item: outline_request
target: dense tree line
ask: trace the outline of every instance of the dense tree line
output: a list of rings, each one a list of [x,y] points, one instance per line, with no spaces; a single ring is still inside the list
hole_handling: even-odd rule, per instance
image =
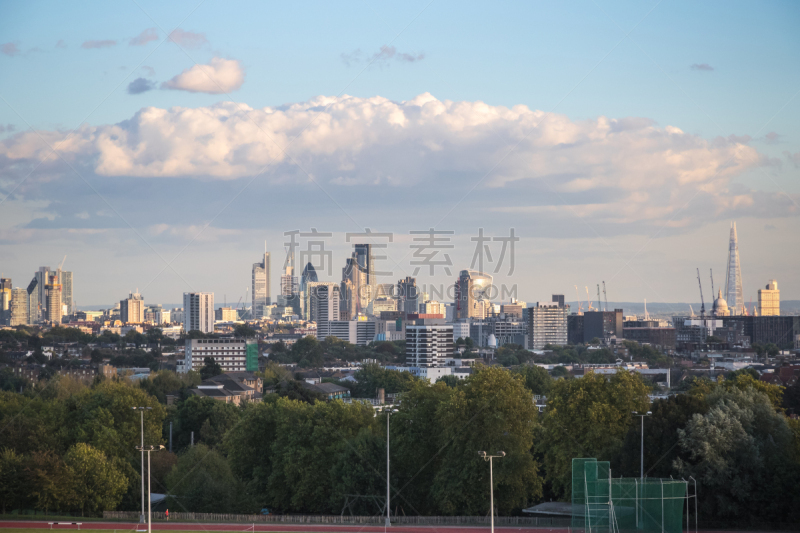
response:
[[[800,468],[800,423],[784,415],[784,406],[800,394],[756,380],[749,372],[735,372],[719,383],[701,378],[687,384],[685,393],[650,403],[649,385],[636,374],[621,372],[609,377],[590,373],[581,378],[555,379],[538,366],[478,367],[470,378],[432,384],[373,366],[363,367],[356,387],[402,392],[402,402],[390,417],[392,512],[411,514],[486,514],[488,510],[488,467],[476,452],[505,450],[507,456],[495,462],[495,500],[499,514],[510,514],[543,500],[570,500],[571,460],[578,456],[610,461],[613,476],[639,476],[640,421],[631,412],[653,412],[645,420],[645,476],[698,479],[701,522],[734,524],[797,521],[800,498],[794,487]],[[139,509],[138,413],[131,406],[153,406],[146,416],[145,443],[168,444],[170,423],[174,453],[153,453],[153,490],[170,494],[169,508],[182,511],[250,513],[265,507],[280,513],[380,513],[385,492],[386,414],[361,403],[326,402],[290,394],[267,394],[262,402],[241,407],[186,394],[175,405],[163,406],[165,392],[184,389],[200,378],[194,372],[183,378],[161,372],[139,384],[97,379],[90,387],[68,379],[53,379],[19,393],[0,392],[0,506],[3,510],[26,509],[95,514],[105,509]],[[291,374],[278,365],[270,365],[263,375],[278,382],[292,383]],[[533,402],[533,394],[547,394],[547,411],[539,415]]]

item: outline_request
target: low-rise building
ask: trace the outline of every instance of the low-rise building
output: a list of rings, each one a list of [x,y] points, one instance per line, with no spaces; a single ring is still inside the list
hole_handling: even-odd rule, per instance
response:
[[[181,368],[184,373],[190,369],[199,371],[204,365],[205,357],[211,357],[221,366],[224,372],[241,372],[246,371],[250,372],[258,370],[258,345],[255,340],[235,338],[217,338],[215,339],[186,339],[184,363]]]

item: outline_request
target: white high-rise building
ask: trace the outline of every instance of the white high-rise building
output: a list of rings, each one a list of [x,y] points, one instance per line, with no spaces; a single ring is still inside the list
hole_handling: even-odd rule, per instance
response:
[[[340,288],[337,283],[329,282],[307,282],[306,289],[309,294],[309,319],[318,324],[322,322],[338,321],[340,314]]]
[[[62,286],[62,303],[65,307],[66,314],[71,316],[75,311],[74,307],[73,286],[73,272],[59,271],[60,278],[60,282]]]
[[[183,301],[184,315],[183,326],[186,333],[195,330],[205,333],[213,333],[215,320],[214,297],[214,293],[195,292],[197,293],[184,293]]]
[[[446,359],[454,356],[453,324],[427,324],[425,325],[406,325],[406,361],[409,366],[416,367],[443,367]]]
[[[131,292],[128,298],[120,301],[120,319],[123,323],[130,324],[140,324],[145,322],[145,307],[142,295],[137,292]]]
[[[271,304],[270,279],[270,254],[266,250],[266,242],[265,245],[265,250],[262,262],[253,264],[252,269],[252,318],[259,319],[264,316],[264,308]]]
[[[46,307],[45,322],[52,324],[60,324],[62,316],[62,286],[58,281],[58,277],[56,273],[50,273],[47,284],[45,286]]]
[[[555,301],[551,303],[538,303],[528,309],[528,349],[535,350],[542,350],[547,344],[564,346],[568,344],[568,321],[569,305],[560,305]]]
[[[779,292],[777,281],[773,279],[765,286],[765,289],[758,289],[758,310],[760,316],[780,316],[780,290]]]
[[[15,288],[11,290],[10,311],[10,318],[9,325],[12,326],[24,325],[28,323],[28,295],[26,290],[21,288]]]

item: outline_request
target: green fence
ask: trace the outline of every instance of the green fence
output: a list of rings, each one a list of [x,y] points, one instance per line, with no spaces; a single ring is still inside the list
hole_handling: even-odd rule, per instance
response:
[[[681,533],[686,522],[685,510],[688,504],[688,482],[681,480],[645,478],[612,478],[609,462],[586,458],[574,458],[572,465],[572,527],[589,532],[602,530],[614,532],[631,531],[670,533]]]

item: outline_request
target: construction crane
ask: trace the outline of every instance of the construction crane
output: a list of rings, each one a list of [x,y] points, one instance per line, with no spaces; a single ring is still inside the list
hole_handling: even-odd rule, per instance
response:
[[[604,307],[604,311],[607,311],[608,309],[608,302],[607,298],[605,282],[603,280],[603,293],[605,305]]]
[[[646,303],[646,299],[644,299],[644,320],[649,320],[649,315],[647,311]],[[690,307],[691,309],[691,306]]]
[[[575,285],[576,295],[576,301],[577,301],[579,305],[578,314],[582,314],[582,303],[580,300],[578,289],[577,285]]]
[[[587,311],[592,311],[593,309],[592,302],[590,299],[588,288],[588,286],[585,286],[585,290],[586,290],[588,306]]]
[[[600,297],[600,286],[601,285],[597,284],[597,288],[598,304],[598,310],[600,309],[602,302],[601,298]]]
[[[690,315],[691,317],[695,317],[696,316],[691,305],[689,305],[690,309]]]
[[[713,269],[710,269],[711,288],[712,290],[712,301],[714,300],[716,296],[715,295],[713,277]]]
[[[699,268],[697,268],[697,277],[700,291],[701,301],[701,316],[705,316],[705,311],[703,295],[701,281],[699,272]]]
[[[62,270],[64,262],[65,262],[67,256],[66,254],[62,260],[62,261],[57,270],[60,272]]]

